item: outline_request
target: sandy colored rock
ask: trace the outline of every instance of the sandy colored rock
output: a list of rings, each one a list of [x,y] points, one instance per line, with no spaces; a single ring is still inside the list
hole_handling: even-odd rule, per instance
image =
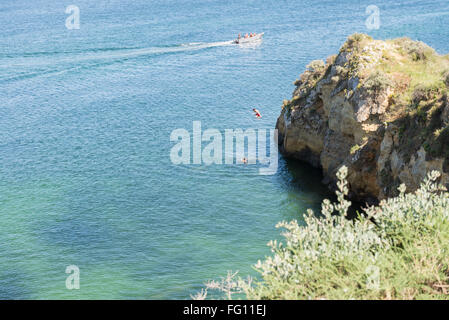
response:
[[[404,182],[408,191],[415,191],[429,170],[437,170],[443,173],[441,181],[449,187],[449,113],[448,90],[442,70],[449,70],[449,57],[436,54],[431,48],[420,42],[415,42],[408,39],[398,39],[386,41],[374,40],[365,35],[355,34],[348,39],[337,56],[328,58],[327,63],[313,61],[295,84],[292,100],[285,101],[276,125],[279,132],[280,150],[285,156],[302,160],[322,169],[327,185],[334,186],[337,171],[343,164],[348,167],[348,178],[353,200],[374,201],[396,195],[398,186]],[[421,69],[428,72],[421,80]]]

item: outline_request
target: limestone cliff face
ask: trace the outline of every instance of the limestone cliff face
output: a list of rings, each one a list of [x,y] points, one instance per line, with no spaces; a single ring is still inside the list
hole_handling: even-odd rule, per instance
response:
[[[449,187],[449,56],[438,55],[429,47],[422,43],[404,39],[385,41],[374,40],[365,35],[356,34],[348,38],[338,55],[329,57],[326,63],[314,60],[295,83],[296,87],[291,100],[285,100],[276,126],[279,131],[280,150],[285,156],[300,159],[322,168],[326,183],[333,185],[337,170],[343,165],[348,166],[348,178],[353,200],[376,200],[396,195],[398,186],[404,182],[408,191],[415,191],[429,170],[437,170],[443,173],[441,182]]]

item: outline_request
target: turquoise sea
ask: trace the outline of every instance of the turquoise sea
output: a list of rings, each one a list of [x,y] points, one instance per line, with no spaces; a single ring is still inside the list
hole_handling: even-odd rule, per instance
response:
[[[45,0],[1,0],[0,10],[0,299],[187,299],[202,287],[204,281],[225,275],[228,270],[239,270],[242,275],[255,274],[250,266],[270,253],[265,243],[278,237],[277,221],[300,219],[307,208],[318,209],[321,200],[330,195],[320,182],[320,172],[306,165],[280,159],[277,173],[269,176],[257,175],[259,165],[174,165],[170,160],[170,133],[179,127],[191,131],[193,121],[201,121],[203,129],[274,128],[283,100],[291,96],[294,81],[311,60],[322,59],[337,52],[347,36],[355,32],[364,32],[380,39],[406,36],[424,41],[441,53],[449,53],[449,1],[409,0],[377,1],[299,1],[139,0],[67,1]],[[242,47],[221,43],[235,38],[239,32],[265,32],[264,41],[258,47]],[[377,5],[380,11],[380,29],[368,30],[365,25],[367,5]],[[80,8],[80,29],[66,29],[66,7],[73,4]],[[69,264],[80,268],[80,290],[68,290],[65,284]],[[250,110],[256,106],[264,115],[256,121]]]

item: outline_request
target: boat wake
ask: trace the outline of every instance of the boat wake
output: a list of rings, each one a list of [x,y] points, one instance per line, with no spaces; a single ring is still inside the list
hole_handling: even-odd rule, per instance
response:
[[[126,52],[120,53],[114,53],[109,56],[105,56],[105,58],[128,58],[144,56],[149,55],[157,55],[173,53],[192,51],[196,51],[210,48],[231,45],[233,44],[233,41],[226,41],[224,42],[202,43],[189,43],[178,45],[171,46],[167,47],[154,47],[137,49]]]
[[[82,69],[90,69],[122,62],[135,59],[187,52],[199,51],[217,47],[233,45],[233,41],[224,41],[222,42],[203,43],[199,42],[168,46],[141,48],[109,48],[103,49],[95,48],[82,51],[66,52],[39,52],[0,56],[0,66],[8,66],[0,68],[0,82],[4,83],[32,78],[40,76],[58,75],[62,73],[74,71]]]

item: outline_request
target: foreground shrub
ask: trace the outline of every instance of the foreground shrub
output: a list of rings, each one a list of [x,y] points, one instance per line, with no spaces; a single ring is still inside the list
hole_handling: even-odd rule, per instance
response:
[[[343,167],[338,174],[339,181],[337,194],[338,202],[333,204],[328,200],[323,201],[321,213],[324,216],[318,219],[310,209],[305,217],[306,225],[300,226],[297,221],[282,222],[277,226],[284,229],[285,242],[279,243],[275,241],[269,243],[272,249],[273,255],[257,263],[255,267],[261,274],[260,279],[251,281],[233,280],[228,277],[227,292],[226,298],[231,298],[229,287],[236,293],[244,292],[248,299],[449,299],[449,194],[436,182],[439,176],[439,172],[431,172],[418,191],[412,194],[406,194],[403,184],[399,189],[400,193],[399,197],[380,202],[380,206],[367,208],[358,219],[350,220],[346,218],[350,202],[344,199],[348,192],[346,180],[347,169]],[[209,285],[209,289],[221,289],[216,285]]]

